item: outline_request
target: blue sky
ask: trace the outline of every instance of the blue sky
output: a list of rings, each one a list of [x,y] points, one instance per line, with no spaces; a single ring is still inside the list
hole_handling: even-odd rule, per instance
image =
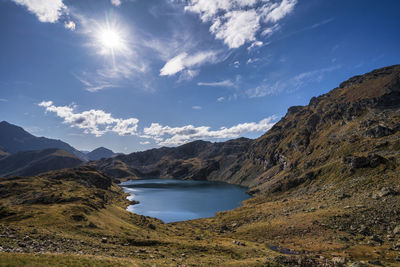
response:
[[[220,141],[241,136],[253,138],[260,136],[285,114],[289,106],[307,104],[310,98],[327,92],[349,77],[367,72],[376,68],[400,63],[400,34],[399,1],[345,0],[153,0],[83,0],[77,1],[55,0],[0,0],[0,109],[1,119],[21,126],[36,135],[64,140],[80,150],[89,150],[102,146],[125,153],[162,146],[174,146],[197,139]]]

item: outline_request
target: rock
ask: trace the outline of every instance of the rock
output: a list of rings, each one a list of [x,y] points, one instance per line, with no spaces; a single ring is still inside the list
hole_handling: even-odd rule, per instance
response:
[[[371,236],[370,240],[374,241],[378,243],[383,243],[382,239],[378,236],[376,235],[372,235],[374,236]]]
[[[395,131],[391,129],[384,126],[379,125],[370,129],[365,132],[365,136],[373,138],[378,138],[393,134]]]
[[[368,267],[369,265],[362,262],[354,262],[349,265],[347,266],[352,267]]]
[[[383,266],[380,260],[369,260],[368,263],[373,264],[371,265]]]
[[[332,260],[333,263],[336,264],[342,265],[346,264],[347,260],[346,258],[342,257],[333,257]]]
[[[156,226],[152,224],[149,224],[148,227],[153,230],[157,229],[156,228]]]
[[[400,225],[398,225],[394,228],[393,233],[395,235],[400,233]]]
[[[108,241],[109,240],[105,237],[103,237],[101,241],[103,243],[107,243]]]
[[[337,199],[342,200],[346,198],[350,198],[352,196],[345,193],[342,194],[337,197],[339,198]]]
[[[397,256],[396,259],[396,261],[400,261],[400,256]]]
[[[391,195],[395,195],[398,193],[392,189],[387,187],[383,187],[382,189],[377,192],[374,193],[372,197],[374,199],[378,199]]]
[[[233,243],[240,246],[245,246],[247,245],[243,242],[237,241],[238,240],[233,240],[233,242],[231,243]]]
[[[356,156],[344,157],[342,161],[346,164],[350,165],[353,169],[365,168],[369,167],[374,168],[387,161],[385,158],[379,155],[373,154],[374,155],[370,155],[367,157],[362,157]]]

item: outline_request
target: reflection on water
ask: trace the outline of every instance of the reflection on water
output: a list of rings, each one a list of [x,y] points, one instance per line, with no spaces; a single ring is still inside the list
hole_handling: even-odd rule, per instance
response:
[[[127,199],[139,201],[139,204],[129,206],[128,210],[135,213],[158,218],[166,222],[170,222],[187,220],[214,216],[216,212],[233,209],[241,205],[241,202],[250,197],[246,193],[246,188],[234,185],[224,183],[203,181],[189,181],[162,179],[152,179],[150,180],[133,180],[124,182],[120,184],[124,191],[132,195]]]

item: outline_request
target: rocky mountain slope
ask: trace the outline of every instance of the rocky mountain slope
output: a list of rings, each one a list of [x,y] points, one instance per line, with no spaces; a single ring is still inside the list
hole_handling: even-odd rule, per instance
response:
[[[125,179],[160,177],[166,178],[207,180],[221,180],[224,171],[235,163],[237,159],[243,155],[248,151],[251,141],[250,139],[242,138],[220,143],[214,143],[203,141],[196,141],[174,148],[169,148],[165,147],[158,149],[153,149],[142,152],[138,152],[127,155],[120,155],[113,158],[105,159],[95,162],[91,162],[90,165],[113,177]]]
[[[116,154],[111,150],[104,147],[100,147],[86,154],[88,160],[99,160],[103,158],[110,158],[115,156]]]
[[[4,151],[11,153],[15,153],[23,151],[41,150],[51,148],[55,148],[64,150],[73,154],[83,161],[87,161],[87,157],[81,152],[77,150],[68,144],[60,140],[51,139],[43,137],[37,137],[29,133],[22,128],[18,126],[9,123],[3,120],[0,124],[0,147],[2,147]]]
[[[44,149],[46,150],[34,151],[28,151],[20,152],[13,154],[9,154],[5,156],[0,158],[0,177],[21,176],[30,176],[38,174],[42,172],[46,172],[52,170],[57,170],[59,169],[76,167],[82,163],[82,161],[72,154],[63,150],[55,149]]]

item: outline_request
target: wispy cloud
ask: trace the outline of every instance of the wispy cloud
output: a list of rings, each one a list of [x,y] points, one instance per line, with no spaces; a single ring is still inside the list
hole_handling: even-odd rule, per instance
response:
[[[170,76],[180,72],[186,69],[190,69],[194,67],[197,67],[208,62],[213,62],[217,61],[217,51],[201,51],[191,55],[185,52],[182,53],[169,60],[163,67],[160,71],[160,76]]]
[[[200,110],[203,108],[200,106],[192,106],[192,109],[195,110]]]
[[[131,118],[125,119],[115,118],[109,113],[107,113],[102,110],[95,110],[93,109],[79,113],[80,112],[76,112],[76,105],[64,106],[55,106],[52,101],[43,101],[37,105],[45,108],[47,112],[53,112],[57,114],[57,116],[64,119],[64,123],[69,125],[72,127],[76,127],[84,130],[84,133],[88,134],[92,134],[96,136],[101,136],[108,132],[114,132],[121,136],[128,135],[137,135],[137,128],[139,120],[135,118]]]
[[[122,0],[110,0],[111,4],[115,6],[120,6],[122,2],[120,1]]]
[[[333,66],[306,72],[301,73],[291,78],[272,82],[265,80],[258,86],[254,88],[246,90],[245,93],[249,98],[258,98],[276,94],[286,90],[287,91],[294,91],[310,83],[321,82],[326,74],[334,71],[340,68],[340,66]]]
[[[197,85],[200,86],[204,86],[221,87],[231,87],[235,86],[233,82],[230,80],[222,80],[224,81],[210,82],[198,82]]]
[[[266,35],[272,34],[278,27],[278,22],[292,12],[298,0],[285,0],[277,1],[253,0],[189,0],[185,8],[186,11],[195,13],[199,15],[202,22],[207,23],[211,22],[210,31],[216,38],[222,40],[230,48],[237,48],[247,43],[257,42],[257,34],[260,30]]]
[[[76,26],[75,21],[74,23],[71,19],[70,21],[65,21],[64,23],[64,27],[73,31],[75,30]]]
[[[8,100],[9,99],[0,98],[0,102],[7,102]]]

